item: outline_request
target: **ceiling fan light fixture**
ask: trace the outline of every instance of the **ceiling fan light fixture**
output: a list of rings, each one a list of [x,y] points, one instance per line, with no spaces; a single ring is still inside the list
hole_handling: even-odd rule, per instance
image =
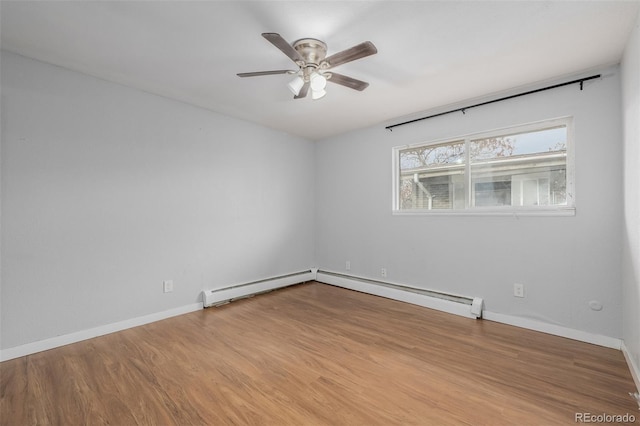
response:
[[[304,80],[300,76],[296,76],[295,79],[288,83],[288,87],[291,92],[297,97],[299,93],[304,84]]]
[[[324,89],[320,90],[313,90],[312,88],[311,95],[312,99],[315,100],[321,99],[321,98],[325,96],[327,92]]]
[[[322,75],[316,72],[313,72],[310,77],[310,86],[313,91],[324,91],[325,88],[327,83],[327,79]]]

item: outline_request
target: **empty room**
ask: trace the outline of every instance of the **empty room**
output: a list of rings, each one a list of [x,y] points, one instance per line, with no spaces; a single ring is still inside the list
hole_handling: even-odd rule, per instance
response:
[[[0,167],[0,425],[548,425],[585,423],[640,424],[640,1],[1,1],[0,6]]]

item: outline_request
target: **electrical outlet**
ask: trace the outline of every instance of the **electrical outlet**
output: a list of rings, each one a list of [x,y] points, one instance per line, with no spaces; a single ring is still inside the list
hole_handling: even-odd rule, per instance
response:
[[[352,270],[351,269],[351,262],[347,260],[345,264],[345,269],[348,271]]]
[[[163,289],[164,293],[172,292],[173,290],[173,281],[171,280],[167,280],[163,281]]]
[[[516,283],[515,285],[514,283],[514,297],[517,297],[524,298],[524,284],[520,284]]]
[[[381,276],[384,278],[388,277],[387,276],[387,269],[385,268],[381,268]]]

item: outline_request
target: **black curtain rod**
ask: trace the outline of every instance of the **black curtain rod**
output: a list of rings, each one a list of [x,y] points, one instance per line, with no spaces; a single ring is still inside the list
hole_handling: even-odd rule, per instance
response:
[[[466,110],[477,107],[518,97],[536,93],[578,83],[580,84],[580,90],[583,90],[583,82],[590,80],[600,78],[600,74],[599,74],[567,82],[554,85],[517,94],[476,104],[469,106],[451,110],[444,112],[399,123],[385,127],[385,129],[392,131],[393,128],[404,125],[452,113],[457,112],[461,112],[465,115]]]

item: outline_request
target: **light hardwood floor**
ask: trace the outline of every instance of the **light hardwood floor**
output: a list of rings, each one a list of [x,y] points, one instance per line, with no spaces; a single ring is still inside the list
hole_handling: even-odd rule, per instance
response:
[[[634,415],[639,423],[640,411],[628,393],[636,390],[621,352],[488,321],[467,319],[407,304],[317,283],[307,283],[124,331],[10,361],[0,364],[0,424],[111,425],[271,424],[276,425],[382,425],[405,424],[430,425],[466,424],[473,425],[540,425],[575,424],[575,413]]]

